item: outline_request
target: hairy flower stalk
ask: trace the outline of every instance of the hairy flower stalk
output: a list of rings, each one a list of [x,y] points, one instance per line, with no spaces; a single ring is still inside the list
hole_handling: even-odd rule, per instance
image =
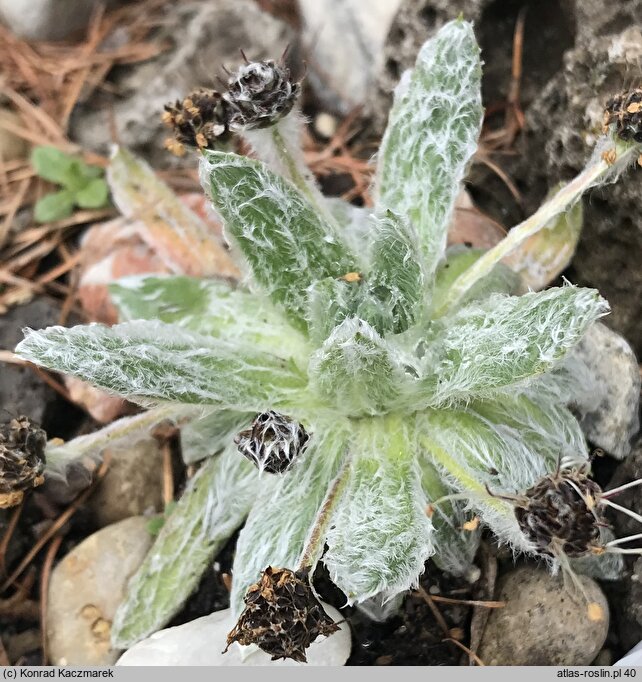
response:
[[[564,186],[548,201],[544,204],[531,216],[510,230],[506,237],[483,255],[455,281],[441,306],[434,314],[439,317],[454,307],[471,288],[481,279],[489,274],[496,265],[510,254],[526,240],[541,230],[563,211],[567,211],[586,191],[611,177],[615,177],[636,160],[640,152],[639,144],[627,144],[618,140],[608,140],[605,145],[599,145],[590,162],[581,174]],[[608,147],[610,155],[605,152]]]
[[[222,111],[253,147],[255,159],[201,146],[200,176],[246,280],[241,284],[180,276],[130,278],[110,289],[123,321],[110,328],[98,325],[30,331],[16,351],[21,357],[57,371],[69,373],[158,411],[167,408],[175,424],[187,409],[191,419],[180,432],[184,461],[201,466],[160,532],[113,621],[113,646],[124,649],[168,623],[192,592],[221,546],[240,528],[234,556],[231,606],[239,621],[229,641],[257,642],[273,655],[303,660],[308,644],[331,630],[307,583],[320,560],[349,604],[394,605],[418,580],[428,558],[452,574],[470,574],[483,525],[515,550],[539,555],[559,564],[631,551],[620,546],[633,539],[606,541],[598,533],[606,506],[622,511],[612,499],[617,491],[602,492],[586,478],[587,446],[580,424],[568,407],[584,373],[570,371],[566,359],[592,324],[610,310],[595,290],[566,285],[518,296],[520,263],[502,260],[529,236],[546,232],[552,218],[570,209],[586,189],[614,179],[640,151],[640,144],[617,137],[616,125],[628,131],[636,122],[618,114],[585,170],[487,253],[447,251],[447,232],[457,195],[476,147],[482,121],[480,52],[470,24],[460,20],[448,23],[422,47],[413,70],[398,89],[377,160],[374,207],[362,208],[322,197],[304,166],[299,143],[300,122],[294,101],[300,89],[282,63],[247,63],[231,76]],[[528,258],[549,257],[551,249],[538,249]]]

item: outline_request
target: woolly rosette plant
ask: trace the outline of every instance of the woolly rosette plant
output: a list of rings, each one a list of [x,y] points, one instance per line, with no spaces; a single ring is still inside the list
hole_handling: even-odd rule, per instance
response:
[[[240,615],[246,594],[268,567],[311,574],[321,560],[349,604],[363,604],[373,612],[416,584],[428,558],[452,574],[469,573],[483,525],[516,551],[547,554],[520,526],[513,499],[563,467],[585,468],[588,460],[586,441],[568,405],[578,375],[564,360],[590,326],[609,310],[597,291],[569,286],[525,293],[520,277],[501,261],[566,213],[586,189],[612,177],[638,155],[635,146],[607,134],[585,170],[489,252],[446,250],[447,231],[463,177],[476,148],[482,122],[480,54],[471,25],[459,19],[446,25],[421,50],[414,69],[402,78],[377,160],[374,208],[360,208],[322,196],[304,166],[298,143],[301,118],[281,106],[271,128],[259,110],[260,127],[251,125],[250,106],[244,101],[245,133],[260,161],[200,145],[200,175],[244,276],[243,284],[178,276],[129,278],[111,287],[123,321],[111,328],[99,325],[29,331],[16,353],[44,367],[74,375],[153,410],[115,425],[104,436],[53,448],[48,459],[62,461],[117,434],[119,438],[167,417],[183,424],[182,443],[186,461],[203,463],[165,523],[116,616],[112,632],[114,647],[124,648],[163,626],[188,598],[218,550],[240,527],[232,574],[232,609]],[[288,465],[261,471],[252,428],[281,416],[306,447],[288,447]],[[112,173],[126,162],[123,150],[114,157]],[[274,101],[252,80],[253,87],[271,107]],[[600,157],[607,145],[614,152],[608,163]],[[244,68],[256,80],[265,70]],[[558,551],[549,560],[565,561]]]

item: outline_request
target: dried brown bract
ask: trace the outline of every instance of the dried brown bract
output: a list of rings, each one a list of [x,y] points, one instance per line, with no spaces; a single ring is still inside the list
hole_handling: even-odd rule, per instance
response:
[[[238,130],[268,127],[287,115],[291,110],[300,92],[300,83],[293,82],[290,71],[283,63],[268,60],[257,62],[248,62],[235,73],[231,74],[228,81],[228,90],[223,96],[230,106],[229,115],[229,125],[232,130]]]
[[[177,101],[173,104],[165,105],[165,110],[163,116],[163,122],[172,128],[174,137],[166,140],[165,146],[173,153],[179,156],[185,154],[185,148],[212,149],[229,139],[229,130],[227,122],[227,105],[221,94],[215,90],[205,89],[198,89],[189,94],[183,101]]]
[[[44,483],[45,451],[47,439],[45,431],[34,424],[26,417],[21,416],[0,427],[0,508],[5,508],[17,505],[23,500],[24,491]]]
[[[595,551],[598,547],[601,526],[607,524],[598,513],[597,504],[602,492],[598,484],[593,481],[581,470],[559,470],[543,478],[526,492],[522,498],[516,502],[515,513],[521,530],[542,554],[555,556],[562,552],[570,557],[579,557]]]
[[[302,425],[286,416],[270,410],[257,416],[249,429],[240,432],[235,439],[239,451],[262,471],[275,474],[285,472],[306,449],[309,441],[310,436]]]
[[[273,660],[289,658],[299,662],[307,662],[305,651],[319,635],[328,636],[340,629],[325,611],[313,592],[308,581],[308,569],[292,571],[288,569],[267,567],[261,576],[260,580],[248,589],[245,599],[246,606],[236,625],[228,635],[226,651],[234,641],[242,645],[256,644],[265,652],[271,655]]]
[[[633,140],[637,142],[642,142],[642,88],[638,88],[633,90],[621,93],[613,97],[607,102],[604,114],[604,132],[606,132],[611,125],[615,123],[615,129],[617,136],[621,139],[626,141]]]

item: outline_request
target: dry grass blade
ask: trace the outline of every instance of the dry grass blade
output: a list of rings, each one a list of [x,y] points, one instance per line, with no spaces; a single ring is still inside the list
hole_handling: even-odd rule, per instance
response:
[[[429,607],[435,618],[435,619],[445,635],[450,636],[450,629],[443,616],[436,605],[432,595],[429,594],[421,585],[416,591],[424,600]]]
[[[480,666],[485,666],[485,664],[477,654],[458,640],[451,637],[443,639],[444,642],[449,642],[454,644],[467,654],[470,658]]]
[[[506,602],[500,601],[494,601],[474,600],[450,598],[437,595],[431,595],[431,598],[434,602],[458,605],[475,606],[491,609],[496,608],[502,608],[506,606]]]

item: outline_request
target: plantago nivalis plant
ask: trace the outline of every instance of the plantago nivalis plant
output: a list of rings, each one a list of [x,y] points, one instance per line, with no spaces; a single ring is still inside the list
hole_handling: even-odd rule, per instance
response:
[[[446,237],[456,195],[476,147],[482,121],[480,53],[470,24],[459,19],[444,26],[420,51],[414,70],[402,78],[377,160],[374,209],[361,209],[322,196],[303,163],[298,139],[302,120],[293,105],[299,89],[281,64],[249,62],[229,78],[229,92],[193,97],[167,111],[180,145],[199,148],[201,179],[246,277],[242,285],[177,276],[126,279],[111,288],[124,322],[111,328],[97,325],[29,331],[17,351],[23,358],[82,378],[154,410],[124,423],[125,430],[166,417],[189,421],[182,432],[184,455],[191,461],[207,458],[163,527],[113,624],[113,646],[126,647],[165,624],[190,594],[217,550],[242,525],[233,566],[232,608],[241,618],[229,641],[256,642],[275,656],[292,655],[303,661],[305,647],[318,634],[332,630],[301,585],[321,560],[349,603],[383,604],[414,585],[430,556],[444,570],[463,575],[471,569],[481,522],[516,550],[547,555],[552,562],[618,547],[599,540],[599,511],[611,498],[586,481],[587,447],[578,423],[568,408],[575,377],[564,361],[590,325],[609,311],[597,291],[568,285],[518,296],[518,275],[501,261],[567,211],[588,188],[612,179],[640,154],[638,146],[609,130],[584,171],[488,252],[446,251]],[[261,161],[220,150],[228,131],[243,134]],[[53,449],[60,462],[90,446],[90,440]],[[134,161],[122,150],[113,159],[111,175],[123,174]],[[309,630],[293,639],[287,614],[295,612]],[[563,508],[572,519],[557,529],[549,512]]]

